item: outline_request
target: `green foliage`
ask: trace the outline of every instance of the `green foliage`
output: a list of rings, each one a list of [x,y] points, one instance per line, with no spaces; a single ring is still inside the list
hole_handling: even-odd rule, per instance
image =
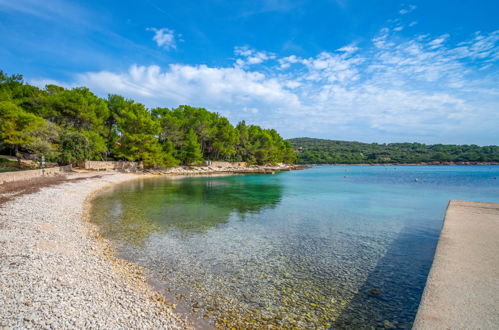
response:
[[[212,113],[203,108],[199,108],[183,105],[173,109],[157,108],[152,110],[153,115],[158,119],[161,127],[159,138],[161,144],[168,143],[175,150],[171,153],[186,163],[185,152],[188,133],[192,130],[197,139],[202,159],[211,160],[245,161],[251,164],[263,164],[285,162],[293,163],[296,159],[291,146],[274,130],[263,129],[256,125],[247,126],[244,121],[233,127],[228,120],[216,113]],[[192,145],[194,141],[191,137],[189,148],[195,149]]]
[[[163,165],[164,151],[158,141],[157,136],[159,133],[159,123],[142,104],[134,102],[130,100],[125,100],[119,96],[114,96],[110,98],[115,108],[112,115],[115,121],[115,127],[118,138],[112,153],[116,158],[125,159],[131,161],[143,161],[145,166],[158,165]]]
[[[44,119],[25,111],[21,108],[13,103],[8,101],[0,102],[0,140],[6,145],[14,149],[15,155],[18,159],[19,167],[21,167],[21,156],[18,149],[31,147],[36,143],[37,137],[37,133],[46,123]]]
[[[261,127],[253,125],[247,126],[244,122],[240,122],[237,127],[239,131],[240,140],[240,144],[245,146],[242,148],[243,159],[250,163],[263,164],[274,164],[282,162],[294,163],[295,158],[292,154],[292,146],[284,140],[274,129],[262,129]]]
[[[411,163],[454,162],[499,162],[499,146],[490,146],[480,147],[476,145],[444,145],[440,144],[432,145],[428,145],[417,143],[401,143],[381,144],[375,143],[369,144],[365,143],[307,138],[298,138],[289,140],[295,149],[301,149],[298,162],[308,164],[385,164],[398,163],[407,164]]]
[[[25,145],[26,150],[31,154],[32,154],[39,158],[43,155],[47,160],[56,160],[59,153],[57,142],[59,141],[59,127],[53,123],[45,121],[38,128],[32,131],[28,134],[32,139],[27,143]]]
[[[183,163],[191,165],[199,164],[202,160],[201,145],[198,141],[198,138],[193,129],[190,129],[186,135],[184,139],[183,149],[181,154]]]
[[[70,90],[58,89],[52,88],[52,92],[47,93],[43,106],[45,107],[44,115],[57,124],[63,127],[70,127],[81,131],[88,130],[96,131],[100,133],[104,127],[104,121],[109,116],[109,112],[106,101],[98,97],[92,93],[86,88],[75,88]]]
[[[20,99],[24,99],[24,90],[26,85],[23,84],[23,79],[22,75],[16,75],[8,76],[0,69],[0,101],[9,101],[14,99],[18,100]]]
[[[48,159],[64,163],[78,163],[84,160],[94,160],[115,159],[135,161],[142,161],[146,166],[165,167],[176,166],[180,164],[198,164],[205,160],[246,161],[250,163],[262,164],[282,162],[294,162],[296,158],[289,143],[283,140],[275,130],[263,129],[255,125],[248,126],[243,121],[235,128],[228,119],[204,109],[183,105],[173,109],[161,108],[150,110],[140,104],[117,95],[111,95],[105,100],[96,96],[85,87],[67,89],[54,85],[47,85],[44,90],[24,83],[22,75],[9,76],[0,70],[0,151],[14,150],[16,154],[27,153],[38,157],[42,155]]]
[[[58,160],[63,164],[76,164],[81,162],[85,160],[90,160],[95,158],[95,155],[92,143],[91,141],[84,133],[73,130],[62,130],[59,140],[59,155]]]

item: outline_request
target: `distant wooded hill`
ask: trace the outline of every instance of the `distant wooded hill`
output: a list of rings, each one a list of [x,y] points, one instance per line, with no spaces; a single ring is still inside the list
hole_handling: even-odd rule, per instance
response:
[[[311,164],[359,164],[363,163],[376,164],[405,163],[460,162],[499,162],[499,146],[486,146],[482,147],[475,145],[446,145],[442,144],[428,145],[417,143],[392,143],[386,144],[353,142],[310,138],[295,138],[289,140],[295,150],[299,155],[298,163]]]

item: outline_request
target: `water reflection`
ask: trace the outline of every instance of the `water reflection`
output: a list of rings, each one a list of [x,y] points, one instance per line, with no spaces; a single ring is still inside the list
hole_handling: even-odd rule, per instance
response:
[[[205,231],[228,222],[232,213],[244,220],[248,213],[257,213],[266,208],[272,208],[281,201],[283,187],[278,180],[270,180],[266,183],[256,180],[254,176],[245,177],[223,177],[175,179],[167,178],[141,179],[110,187],[97,196],[93,202],[92,207],[93,221],[100,226],[102,234],[113,239],[125,240],[140,245],[153,232],[160,230],[181,230],[183,234],[196,233]]]

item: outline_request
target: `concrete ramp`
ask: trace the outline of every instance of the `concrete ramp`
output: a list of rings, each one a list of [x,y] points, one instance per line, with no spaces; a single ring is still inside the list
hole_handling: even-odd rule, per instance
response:
[[[414,325],[413,329],[499,329],[499,203],[468,202],[464,201],[451,201],[448,207],[434,259]]]

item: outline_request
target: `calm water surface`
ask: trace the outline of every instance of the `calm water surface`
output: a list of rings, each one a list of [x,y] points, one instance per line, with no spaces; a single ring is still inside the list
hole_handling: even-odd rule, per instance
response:
[[[146,268],[148,272],[175,301],[213,324],[224,327],[261,327],[274,324],[280,328],[382,328],[393,325],[398,328],[411,328],[433,257],[448,200],[454,199],[499,202],[499,166],[321,166],[306,170],[267,175],[173,179],[163,178],[137,180],[109,188],[97,197],[93,205],[93,219],[100,227],[103,234],[115,243],[119,254]]]

